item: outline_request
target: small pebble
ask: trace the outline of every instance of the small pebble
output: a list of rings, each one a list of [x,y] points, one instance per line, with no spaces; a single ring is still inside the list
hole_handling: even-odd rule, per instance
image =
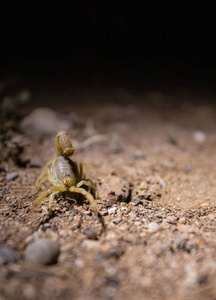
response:
[[[213,214],[209,214],[208,217],[211,221],[214,221],[215,220],[215,216]]]
[[[202,144],[200,143],[204,143],[206,139],[206,134],[204,132],[200,131],[196,131],[196,133],[195,131],[193,137],[196,142]]]
[[[107,216],[108,214],[107,210],[106,209],[102,209],[100,212],[102,216]]]
[[[180,238],[175,241],[177,249],[180,251],[187,251],[185,252],[189,251],[187,249],[187,244],[188,240],[183,238],[184,239]]]
[[[143,193],[145,194],[139,194],[134,196],[133,199],[134,200],[138,200],[136,199],[143,200],[145,199],[146,200],[151,200],[151,194]]]
[[[135,213],[131,212],[130,211],[129,215],[132,220],[135,220],[137,216]]]
[[[120,216],[116,217],[118,218],[113,219],[113,223],[115,224],[119,224],[122,220],[122,217]]]
[[[103,292],[103,298],[108,299],[114,299],[114,296],[115,298],[117,288],[114,286],[109,286],[105,288]]]
[[[192,233],[196,232],[196,228],[194,226],[182,224],[178,224],[178,227],[177,228],[179,232],[189,234],[187,233]]]
[[[46,228],[44,229],[49,228],[51,227],[51,224],[47,222],[48,223],[44,223],[43,226],[43,228]]]
[[[19,260],[19,256],[17,252],[11,248],[7,246],[2,246],[0,249],[0,256],[2,257],[4,265],[5,264],[15,263]]]
[[[187,272],[184,278],[183,285],[184,287],[189,288],[195,288],[198,280],[198,275],[196,270],[192,270],[188,272]]]
[[[107,199],[106,204],[105,202],[106,207],[111,207],[112,206],[114,202],[113,199]]]
[[[58,245],[56,243],[49,239],[43,238],[37,240],[28,246],[25,251],[24,256],[25,261],[32,263],[41,264],[47,265],[56,263],[60,252]]]
[[[142,225],[143,224],[139,221],[135,221],[134,224],[134,225],[138,227]]]
[[[99,243],[97,242],[99,241],[93,240],[84,240],[82,244],[83,247],[87,249],[91,249],[98,248]]]
[[[152,222],[148,224],[148,228],[150,232],[155,232],[159,230],[160,226],[155,222]]]
[[[36,299],[37,297],[37,289],[33,284],[27,283],[28,284],[24,284],[22,288],[23,290],[23,298],[26,299]]]
[[[194,168],[190,165],[188,165],[187,167],[186,165],[185,171],[188,173],[192,171],[193,169]]]
[[[14,173],[7,173],[5,179],[8,181],[12,180],[18,177],[18,174]]]
[[[42,161],[37,157],[35,156],[31,158],[29,164],[30,167],[35,168],[41,168],[43,166]]]
[[[71,228],[74,230],[80,228],[81,224],[80,220],[78,220],[74,219],[71,225]]]
[[[133,204],[134,206],[138,206],[139,204],[143,204],[141,200],[136,200],[134,201],[133,199]]]
[[[175,136],[171,134],[169,134],[168,137],[168,142],[173,145],[178,145],[178,141],[176,137],[177,136]]]
[[[167,222],[171,224],[176,224],[177,220],[177,217],[175,216],[167,216],[166,219]]]
[[[76,259],[75,259],[74,263],[78,268],[82,269],[83,268],[85,264],[84,264],[83,260],[82,260],[78,258]]]
[[[146,156],[143,152],[139,151],[135,152],[132,156],[133,159],[138,160],[143,160],[147,157]]]
[[[186,224],[187,221],[185,217],[182,217],[179,219],[179,223],[184,224]]]
[[[128,212],[128,208],[124,206],[120,208],[120,210],[126,212],[127,213]]]
[[[117,210],[117,208],[116,207],[112,207],[108,209],[108,213],[111,214],[115,214]]]
[[[142,220],[141,221],[145,224],[147,224],[147,219],[146,218],[142,218]]]
[[[132,201],[134,204],[136,206],[140,204],[143,204],[143,200],[147,200],[151,201],[151,195],[149,194],[139,194],[135,195],[132,199]]]
[[[86,235],[88,239],[93,240],[97,240],[98,239],[96,231],[94,229],[90,227],[89,227],[84,230],[84,234]]]

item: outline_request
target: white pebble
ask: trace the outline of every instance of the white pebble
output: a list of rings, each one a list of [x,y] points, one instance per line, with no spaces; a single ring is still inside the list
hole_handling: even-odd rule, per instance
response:
[[[208,216],[211,221],[214,221],[215,220],[215,216],[213,214],[209,214]]]
[[[128,210],[127,207],[124,206],[119,209],[122,211],[127,211]]]
[[[147,224],[147,219],[146,218],[142,218],[142,220],[141,221],[145,224]]]
[[[198,143],[204,143],[206,139],[206,134],[204,132],[200,131],[195,131],[193,136],[194,140]]]
[[[76,258],[74,262],[77,267],[81,269],[82,268],[84,267],[84,263],[83,260],[82,260],[78,258],[77,259]]]
[[[18,177],[18,174],[14,173],[7,173],[5,179],[8,181],[12,180]]]
[[[159,230],[160,226],[155,222],[152,222],[148,224],[148,228],[150,232],[155,232]]]
[[[91,250],[89,249],[93,249],[98,248],[99,242],[95,240],[84,240],[82,244],[82,247]]]
[[[117,208],[116,207],[112,207],[108,209],[108,213],[111,214],[115,214],[117,210]]]
[[[129,214],[132,220],[135,220],[137,216],[135,213],[132,212]]]

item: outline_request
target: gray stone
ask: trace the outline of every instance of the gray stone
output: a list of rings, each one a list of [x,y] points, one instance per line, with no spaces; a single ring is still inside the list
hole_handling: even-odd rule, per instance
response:
[[[2,257],[4,265],[5,264],[15,263],[19,260],[19,256],[17,252],[11,248],[7,246],[2,246],[0,249],[0,256]]]
[[[54,135],[60,130],[69,130],[71,126],[70,122],[62,117],[61,115],[50,109],[42,107],[41,107],[34,110],[22,120],[21,124],[21,128],[24,133],[30,136],[38,136],[36,137],[50,136]]]
[[[5,179],[8,181],[10,181],[18,177],[18,174],[14,173],[7,173]]]
[[[151,195],[146,193],[142,193],[144,194],[138,194],[134,196],[133,195],[132,201],[134,204],[136,206],[140,204],[143,204],[143,201],[146,200],[151,201]]]
[[[98,239],[96,231],[94,229],[90,227],[89,227],[84,230],[84,234],[86,235],[88,239],[93,240],[97,240]]]
[[[58,245],[53,241],[49,239],[44,238],[40,238],[42,239],[37,240],[28,246],[25,251],[24,256],[25,261],[32,263],[47,265],[56,263],[58,259],[60,252]]]
[[[113,223],[115,224],[119,224],[122,220],[121,214],[120,216],[116,217],[118,218],[113,219]]]

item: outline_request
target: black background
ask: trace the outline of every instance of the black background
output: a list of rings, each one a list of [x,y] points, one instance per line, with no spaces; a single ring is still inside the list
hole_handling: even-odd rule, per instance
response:
[[[134,88],[153,88],[166,86],[170,88],[180,87],[193,88],[203,88],[215,91],[216,78],[215,67],[215,55],[216,51],[215,40],[215,16],[213,2],[177,1],[87,1],[73,1],[69,4],[61,3],[56,4],[31,2],[23,4],[18,2],[2,5],[1,16],[1,76],[16,74],[23,77],[34,77],[41,81],[52,80],[56,82],[67,81],[72,85],[104,86],[108,85],[127,86]]]

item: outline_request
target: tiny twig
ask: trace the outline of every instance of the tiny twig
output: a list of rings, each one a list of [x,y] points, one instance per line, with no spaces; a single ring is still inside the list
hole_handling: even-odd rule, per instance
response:
[[[79,142],[78,148],[81,149],[85,148],[91,145],[92,144],[103,141],[107,140],[107,135],[103,134],[105,135],[98,134],[100,135],[95,135],[89,138],[88,138],[82,142],[80,144]]]

